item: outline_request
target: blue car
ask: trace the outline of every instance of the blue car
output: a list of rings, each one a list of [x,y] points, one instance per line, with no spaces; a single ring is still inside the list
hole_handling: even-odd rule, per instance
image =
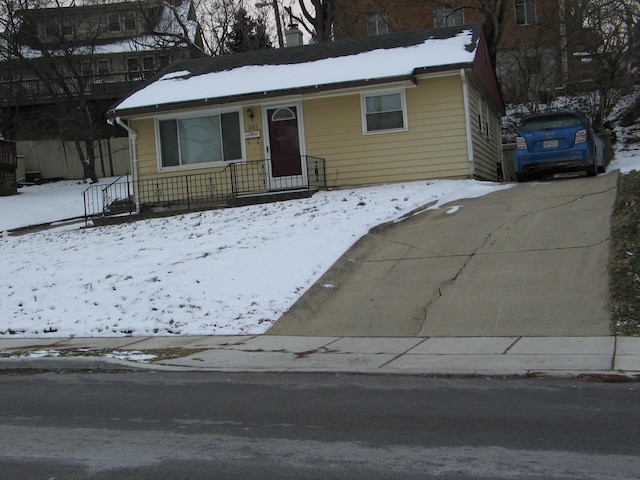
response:
[[[605,171],[604,154],[604,145],[602,141],[581,113],[574,111],[558,111],[527,116],[522,120],[516,140],[515,168],[517,181],[521,182],[554,174],[572,172],[584,172],[589,176],[594,176]]]

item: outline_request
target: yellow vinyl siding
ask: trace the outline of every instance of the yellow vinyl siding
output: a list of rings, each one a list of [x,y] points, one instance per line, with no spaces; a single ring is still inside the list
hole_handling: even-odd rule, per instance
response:
[[[302,100],[301,114],[304,121],[303,155],[309,155],[325,159],[326,182],[328,187],[420,180],[435,178],[469,178],[474,165],[469,158],[464,100],[461,77],[455,76],[418,79],[417,85],[406,88],[407,130],[387,133],[364,134],[363,127],[361,96],[359,92],[332,96],[307,98]],[[138,172],[140,180],[176,178],[192,175],[206,175],[210,182],[218,182],[217,174],[227,167],[219,167],[159,173],[155,119],[132,119],[131,127],[138,132]],[[245,153],[248,162],[265,158],[264,143],[267,132],[263,130],[262,105],[242,105],[241,112],[245,132],[258,130],[261,137],[244,139]],[[485,157],[492,155],[490,146],[485,146],[477,134],[477,92],[470,84],[471,119],[476,156]],[[375,94],[400,91],[397,87],[389,89],[379,88],[366,91]],[[497,144],[497,123],[492,121],[491,144]],[[265,162],[259,162],[242,168],[264,169]],[[257,176],[266,187],[266,173],[261,171]],[[213,189],[219,192],[229,187],[217,185]],[[247,107],[253,111],[254,119],[248,118]],[[202,113],[203,109],[193,110],[194,115]],[[183,116],[185,111],[175,112]]]
[[[481,103],[485,122],[487,121],[487,117],[484,112],[488,110],[488,124],[490,133],[487,138],[486,129],[487,125],[483,124],[482,132],[480,132],[479,115],[478,108],[480,103],[479,98],[481,94],[474,81],[469,83],[469,97],[473,144],[474,158],[474,162],[473,177],[486,180],[495,180],[497,176],[497,167],[500,157],[500,152],[498,147],[499,137],[499,117],[491,103],[483,96]]]
[[[187,190],[195,200],[216,202],[221,197],[227,197],[231,195],[232,188],[228,174],[220,174],[230,167],[224,166],[201,169],[188,169],[171,172],[158,172],[159,163],[156,138],[155,119],[132,120],[131,126],[138,134],[138,177],[141,181],[140,188],[141,203],[161,203],[163,195],[177,192],[185,197]],[[267,180],[264,163],[251,162],[247,164],[237,164],[235,172],[235,187],[246,193],[253,191],[257,192],[266,190]],[[245,140],[248,160],[258,160],[264,158],[262,138]],[[245,119],[245,130],[260,125],[260,107],[255,107],[251,109],[255,113],[254,120]],[[246,116],[246,108],[241,113]],[[150,184],[151,179],[155,181]]]
[[[362,125],[361,98],[359,94],[328,98],[307,100],[303,103],[305,124],[307,154],[325,158],[328,186],[352,185],[446,177],[468,177],[470,173],[466,136],[462,88],[459,76],[421,80],[416,87],[406,89],[408,131],[364,135]]]
[[[157,159],[155,135],[155,125],[152,119],[130,121],[131,128],[138,133],[137,153],[138,157],[138,174],[139,178],[144,178],[151,177],[157,173]]]

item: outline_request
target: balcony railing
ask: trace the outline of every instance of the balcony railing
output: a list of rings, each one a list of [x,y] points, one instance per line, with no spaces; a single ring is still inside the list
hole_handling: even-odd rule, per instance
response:
[[[156,210],[166,210],[187,211],[234,204],[240,198],[252,198],[256,200],[245,203],[258,203],[259,198],[268,195],[275,195],[295,191],[317,189],[326,187],[325,159],[309,156],[302,156],[301,161],[304,168],[302,174],[288,177],[278,177],[276,183],[270,178],[271,160],[264,160],[230,164],[216,172],[177,176],[163,177],[134,181],[128,177],[123,177],[108,185],[92,185],[83,192],[86,222],[93,217],[116,215],[131,215],[136,213],[135,196],[137,191],[141,211]]]
[[[154,75],[156,71],[138,71],[136,72],[126,72],[95,74],[89,74],[78,77],[69,77],[65,79],[70,91],[77,95],[84,95],[94,98],[117,98],[126,94]],[[23,80],[0,81],[0,98],[3,104],[12,105],[39,102],[45,100],[54,100],[58,98],[64,98],[65,94],[64,90],[60,84],[53,82],[48,82],[38,79],[23,79]]]

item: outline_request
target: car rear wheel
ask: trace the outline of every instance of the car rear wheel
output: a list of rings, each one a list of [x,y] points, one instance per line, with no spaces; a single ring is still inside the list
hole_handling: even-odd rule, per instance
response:
[[[597,175],[598,173],[597,157],[595,152],[594,151],[592,156],[593,160],[593,164],[588,166],[586,169],[586,174],[591,177]]]

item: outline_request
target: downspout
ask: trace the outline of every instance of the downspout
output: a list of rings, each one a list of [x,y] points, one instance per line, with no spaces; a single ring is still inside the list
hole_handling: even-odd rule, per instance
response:
[[[138,189],[138,158],[137,145],[138,133],[130,127],[119,117],[115,117],[115,123],[116,123],[127,131],[131,145],[132,151],[133,175],[133,182],[135,206],[135,213],[140,214],[140,199]],[[110,118],[106,121],[113,126],[114,118]]]
[[[471,163],[470,178],[473,178],[474,158],[473,141],[473,137],[471,123],[471,115],[469,99],[468,80],[464,69],[460,69],[460,73],[463,89],[463,97],[465,113],[466,133],[467,140],[468,158],[469,162]]]

